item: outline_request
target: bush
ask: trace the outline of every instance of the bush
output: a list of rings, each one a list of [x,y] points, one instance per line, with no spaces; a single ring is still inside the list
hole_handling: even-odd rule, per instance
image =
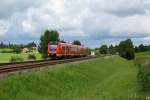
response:
[[[19,46],[14,46],[13,51],[14,52],[18,54],[19,53],[21,53],[21,47]]]
[[[95,51],[95,55],[100,55],[100,54],[99,50],[95,50],[94,53]]]
[[[99,48],[101,49],[99,50],[101,54],[107,54],[108,53],[108,49],[107,45],[103,45]]]
[[[0,48],[0,53],[13,53],[13,49],[5,48],[1,49]]]
[[[16,62],[21,62],[25,60],[21,57],[17,56],[11,56],[10,60],[9,60],[11,63]]]
[[[13,51],[7,50],[2,50],[1,53],[13,53]]]
[[[138,79],[142,87],[142,90],[146,91],[150,90],[150,68],[148,68],[148,65],[138,64],[139,68],[138,77]],[[150,66],[150,65],[149,64],[149,66]]]
[[[74,40],[72,44],[77,45],[81,45],[81,42],[78,40]]]
[[[122,41],[120,42],[119,47],[119,55],[124,58],[128,60],[131,60],[135,58],[134,49],[133,43],[132,43],[131,39],[126,39],[128,40]]]
[[[36,60],[36,58],[35,54],[29,54],[28,57],[29,60]]]
[[[116,54],[117,50],[116,52],[116,48],[112,45],[110,45],[108,49],[110,54]]]

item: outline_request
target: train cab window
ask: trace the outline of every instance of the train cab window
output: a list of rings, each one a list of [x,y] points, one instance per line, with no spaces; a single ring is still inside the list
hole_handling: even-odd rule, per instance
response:
[[[57,45],[50,45],[50,49],[51,51],[55,51],[57,49]]]
[[[55,42],[50,42],[50,50],[52,51],[56,51],[57,47],[57,44],[59,43]]]

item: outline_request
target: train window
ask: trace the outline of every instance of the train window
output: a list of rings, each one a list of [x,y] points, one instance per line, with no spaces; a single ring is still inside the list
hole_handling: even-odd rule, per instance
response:
[[[67,45],[66,50],[69,51],[69,47]]]
[[[50,49],[51,51],[55,51],[57,49],[57,45],[50,45]]]
[[[72,46],[71,49],[71,51],[75,51],[75,47]]]
[[[62,50],[65,50],[65,46],[62,46]]]

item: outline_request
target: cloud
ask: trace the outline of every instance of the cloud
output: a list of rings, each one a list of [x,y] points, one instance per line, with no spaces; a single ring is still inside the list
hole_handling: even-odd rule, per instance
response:
[[[142,42],[146,42],[150,40],[150,10],[149,3],[150,5],[150,0],[143,1],[141,0],[112,0],[114,1],[106,0],[75,0],[77,1],[71,0],[38,0],[34,1],[26,0],[6,0],[1,2],[0,7],[0,39],[5,40],[11,35],[10,41],[22,41],[20,42],[32,40],[38,41],[39,37],[43,33],[45,29],[51,29],[58,30],[62,38],[66,40],[71,41],[75,39],[78,39],[88,45],[93,46],[99,45],[101,43],[114,43],[114,44],[118,43],[117,41],[127,38],[132,38],[137,44]]]
[[[117,16],[123,17],[135,15],[140,15],[145,14],[146,10],[149,10],[150,9],[149,4],[150,4],[150,0],[131,0],[133,1],[129,0],[112,0],[114,1],[106,0],[93,0],[95,1],[91,2],[91,8],[92,10],[97,12],[98,11],[103,12],[107,12],[113,14]]]
[[[33,1],[29,0],[2,0],[0,4],[0,18],[3,19],[10,18],[12,14],[16,13],[17,12],[22,12],[26,10],[31,7],[38,7],[42,2],[42,0]]]
[[[140,38],[150,36],[150,28],[149,30],[150,22],[150,15],[134,15],[136,16],[131,16],[123,18],[119,18],[112,22],[112,24],[111,29],[112,27],[110,34],[111,32],[111,35],[115,36],[130,37]]]
[[[7,31],[8,33],[9,23],[8,22],[1,20],[0,21],[0,36],[4,36]]]

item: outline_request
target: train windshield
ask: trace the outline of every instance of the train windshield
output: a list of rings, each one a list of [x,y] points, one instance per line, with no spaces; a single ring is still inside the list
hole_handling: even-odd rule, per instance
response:
[[[51,51],[55,51],[57,47],[57,45],[50,45],[50,49]]]
[[[57,47],[57,43],[55,42],[51,42],[50,45],[50,50],[52,51],[56,51]]]

